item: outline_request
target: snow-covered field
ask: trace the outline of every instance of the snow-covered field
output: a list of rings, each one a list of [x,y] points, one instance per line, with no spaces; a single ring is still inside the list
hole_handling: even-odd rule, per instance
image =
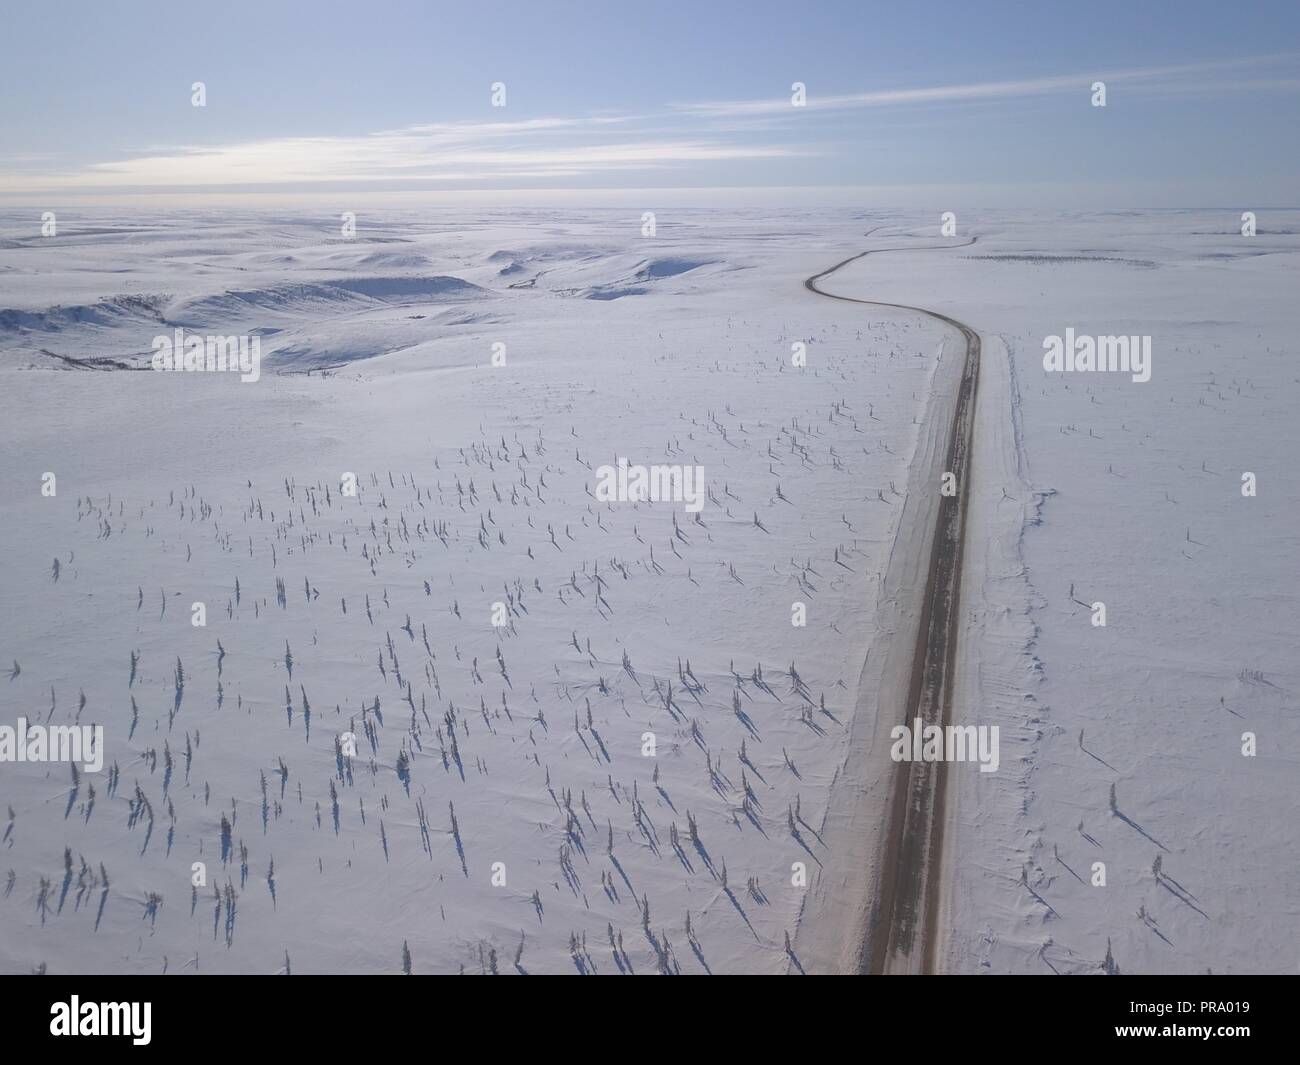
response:
[[[398,217],[363,222],[351,241],[317,218],[66,221],[55,239],[27,239],[11,219],[5,256],[4,415],[9,538],[3,649],[23,670],[3,691],[6,717],[104,724],[106,759],[120,779],[86,774],[70,808],[67,766],[4,765],[0,797],[16,814],[3,846],[16,880],[0,908],[6,969],[276,971],[288,954],[294,971],[398,971],[404,940],[418,972],[515,966],[531,971],[785,970],[806,891],[826,850],[818,829],[840,764],[873,631],[872,589],[890,548],[920,407],[943,338],[908,317],[878,321],[802,289],[859,227],[834,219],[787,221],[685,212],[643,238],[639,213],[564,216]],[[75,369],[57,355],[148,365],[152,338],[179,325],[204,334],[262,333],[262,376]],[[697,517],[681,503],[598,502],[597,470],[616,461],[702,466],[708,498]],[[356,758],[338,760],[335,743],[347,731],[359,737]],[[97,931],[101,862],[111,887]],[[206,885],[190,893],[193,862],[206,863]],[[43,473],[57,474],[57,496],[40,494]],[[794,366],[793,344],[807,345],[807,367]],[[230,822],[230,853],[222,859],[222,817]],[[64,848],[74,861],[65,900]]]
[[[1291,332],[1300,214],[1262,211],[1258,237],[1241,237],[1233,211],[1065,215],[960,213],[956,239],[917,213],[671,209],[645,237],[641,210],[392,210],[359,217],[353,238],[330,216],[201,212],[60,214],[57,236],[39,236],[39,214],[0,215],[0,427],[5,547],[0,723],[102,724],[105,770],[74,776],[66,763],[0,763],[0,969],[96,972],[401,972],[405,943],[415,972],[821,972],[847,966],[869,897],[890,763],[873,730],[898,704],[878,675],[884,650],[910,640],[888,574],[925,533],[902,520],[909,494],[935,492],[930,460],[960,343],[933,320],[817,297],[802,279],[868,247],[975,245],[864,257],[826,282],[833,292],[931,307],[974,325],[985,341],[966,565],[957,719],[1001,726],[1000,770],[954,765],[946,966],[965,971],[1100,971],[1108,945],[1121,971],[1290,971],[1297,923],[1297,699],[1293,417],[1300,394]],[[1042,338],[1066,331],[1152,335],[1152,377],[1043,372]],[[152,342],[179,329],[259,338],[261,376],[151,371]],[[621,459],[702,469],[705,504],[598,499],[599,469]]]
[[[1093,972],[1110,952],[1120,972],[1296,972],[1300,925],[1300,830],[1294,814],[1300,789],[1300,607],[1296,407],[1300,402],[1294,303],[1300,272],[1300,211],[1259,211],[1256,236],[1242,236],[1240,210],[1112,212],[1103,215],[991,219],[966,259],[929,258],[926,281],[947,307],[987,337],[965,594],[973,604],[964,656],[968,715],[1002,723],[1004,762],[998,774],[964,774],[956,818],[949,966],[959,971]],[[1043,340],[1073,327],[1079,335],[1136,334],[1153,338],[1150,381],[1116,373],[1045,373]],[[1096,861],[1105,864],[1105,887],[1094,886]],[[1105,626],[1093,624],[1096,602],[1105,606]]]

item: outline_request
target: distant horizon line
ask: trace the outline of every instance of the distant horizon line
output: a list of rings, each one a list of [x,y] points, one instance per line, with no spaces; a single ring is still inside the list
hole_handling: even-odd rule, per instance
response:
[[[45,197],[29,192],[0,195],[0,211],[85,210],[105,207],[206,208],[226,206],[279,208],[299,203],[305,211],[324,206],[342,211],[363,207],[439,206],[534,207],[567,207],[596,210],[649,209],[666,206],[688,209],[734,207],[898,209],[902,210],[962,208],[980,210],[1020,209],[1181,211],[1194,210],[1255,211],[1300,209],[1300,204],[1268,203],[1237,194],[1227,203],[1221,191],[1203,193],[1201,197],[1160,195],[1153,190],[1149,201],[1123,198],[1120,190],[1148,183],[1136,182],[1106,186],[1093,183],[1065,186],[1059,183],[985,184],[965,188],[953,185],[784,185],[551,188],[488,188],[424,190],[371,190],[344,192],[247,190],[166,192],[155,188],[97,194],[61,189]],[[972,197],[988,198],[983,202],[973,202]]]

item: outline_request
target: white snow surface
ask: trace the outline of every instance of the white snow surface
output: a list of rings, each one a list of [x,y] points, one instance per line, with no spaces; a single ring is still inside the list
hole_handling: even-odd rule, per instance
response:
[[[882,658],[914,638],[890,570],[928,535],[904,504],[938,490],[935,445],[961,342],[951,330],[913,313],[828,300],[805,290],[802,279],[866,248],[976,244],[867,256],[823,282],[830,292],[934,308],[971,324],[984,338],[955,718],[1001,728],[1000,771],[953,765],[944,967],[967,972],[1099,972],[1108,947],[1121,971],[1292,971],[1298,919],[1296,580],[1294,315],[1300,212],[1262,212],[1258,236],[1241,237],[1235,212],[962,212],[958,238],[940,238],[936,220],[880,210],[664,210],[647,238],[638,212],[459,209],[362,215],[350,240],[329,217],[220,211],[61,213],[54,238],[24,213],[0,215],[0,433],[7,536],[0,659],[21,669],[0,683],[0,723],[102,724],[106,770],[74,780],[67,764],[0,763],[0,972],[283,972],[400,972],[405,942],[416,973],[821,972],[851,969],[877,874],[873,858],[892,764],[872,735],[901,697],[880,678]],[[149,370],[152,339],[177,329],[261,337],[262,378]],[[1153,376],[1043,372],[1042,337],[1065,331],[1152,335]],[[615,461],[702,466],[709,497],[697,521],[680,503],[597,502],[596,468]],[[359,750],[340,762],[335,741],[351,730]],[[1242,472],[1257,474],[1258,495],[1241,495]]]

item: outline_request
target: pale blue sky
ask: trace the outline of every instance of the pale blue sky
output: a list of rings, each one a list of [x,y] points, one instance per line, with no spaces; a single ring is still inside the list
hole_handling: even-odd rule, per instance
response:
[[[13,200],[259,193],[350,195],[362,192],[470,190],[776,187],[946,190],[967,202],[1078,201],[1148,206],[1289,205],[1300,196],[1300,4],[1289,2],[957,3],[784,2],[520,3],[311,2],[125,3],[6,0],[0,26],[6,45],[0,81],[0,196]],[[1107,108],[1090,106],[1090,84],[1107,82]],[[191,83],[206,83],[207,107],[191,107]],[[794,81],[807,85],[808,107],[790,106]],[[491,107],[491,83],[506,83],[506,107]]]

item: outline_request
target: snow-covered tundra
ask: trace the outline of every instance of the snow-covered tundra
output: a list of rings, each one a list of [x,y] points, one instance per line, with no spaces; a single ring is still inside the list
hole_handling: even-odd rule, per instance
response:
[[[937,213],[666,210],[643,238],[640,211],[462,211],[377,211],[347,237],[329,216],[124,212],[62,217],[54,238],[21,211],[0,217],[0,431],[6,532],[0,724],[102,728],[102,768],[87,760],[0,760],[0,969],[17,972],[813,972],[851,969],[874,889],[891,758],[875,727],[902,717],[879,663],[904,641],[917,589],[890,582],[898,560],[925,540],[905,501],[939,489],[935,461],[959,338],[933,319],[818,297],[802,279],[868,247],[953,246],[864,257],[825,282],[846,295],[933,307],[973,325],[985,339],[965,577],[957,722],[998,728],[999,757],[951,764],[943,967],[995,971],[1289,970],[1300,838],[1286,811],[1297,767],[1293,503],[1300,485],[1288,457],[1297,384],[1285,294],[1296,278],[1295,216],[1265,216],[1251,239],[1223,212],[1063,216],[957,213],[968,246],[939,236]],[[1151,338],[1145,371],[1051,370],[1043,356],[1070,336]]]

